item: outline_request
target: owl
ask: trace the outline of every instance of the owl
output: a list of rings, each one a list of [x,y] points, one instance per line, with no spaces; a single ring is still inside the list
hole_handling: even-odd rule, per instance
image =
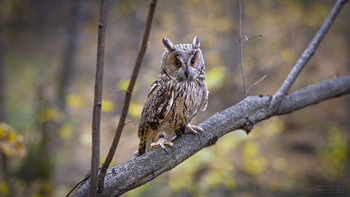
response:
[[[175,45],[167,38],[162,39],[165,50],[161,58],[160,70],[158,79],[151,85],[141,116],[139,124],[138,135],[140,139],[139,147],[134,156],[138,156],[155,148],[160,147],[167,151],[166,145],[173,146],[172,140],[177,134],[189,132],[195,134],[204,130],[200,127],[189,124],[192,119],[198,112],[206,109],[208,101],[208,92],[205,80],[205,65],[202,52],[200,48],[200,40],[196,36],[191,44],[179,44]]]

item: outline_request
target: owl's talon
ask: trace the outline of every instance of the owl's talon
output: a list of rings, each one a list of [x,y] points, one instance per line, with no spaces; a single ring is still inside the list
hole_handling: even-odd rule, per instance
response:
[[[205,131],[201,128],[201,127],[188,124],[185,129],[186,134],[188,132],[193,134],[197,136],[199,136],[199,132],[201,133]]]
[[[164,138],[160,138],[157,142],[153,143],[151,143],[151,149],[154,149],[160,147],[166,151],[168,153],[169,153],[165,146],[165,145],[169,145],[171,148],[173,145],[173,143],[169,141],[168,141]]]

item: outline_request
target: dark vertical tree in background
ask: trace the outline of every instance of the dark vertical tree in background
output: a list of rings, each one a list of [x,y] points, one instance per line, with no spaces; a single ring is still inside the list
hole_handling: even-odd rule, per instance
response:
[[[75,64],[77,63],[76,58],[78,50],[79,38],[80,33],[82,26],[83,21],[84,23],[84,14],[83,9],[84,7],[83,0],[76,0],[74,1],[70,1],[71,7],[69,20],[67,20],[67,42],[65,48],[63,52],[62,62],[62,66],[60,68],[59,74],[57,77],[57,95],[59,103],[59,108],[64,111],[66,107],[66,97],[68,94],[68,90],[70,86],[75,69],[76,71]]]

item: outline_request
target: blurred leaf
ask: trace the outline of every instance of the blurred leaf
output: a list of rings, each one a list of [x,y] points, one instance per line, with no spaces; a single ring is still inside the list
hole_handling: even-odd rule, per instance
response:
[[[77,94],[71,94],[66,96],[66,101],[69,106],[81,108],[85,106],[86,104],[86,103],[82,96]]]
[[[249,141],[244,145],[243,150],[243,169],[248,173],[255,175],[257,175],[261,173],[266,169],[267,163],[266,159],[265,159],[261,156],[258,153],[258,148],[257,144],[253,141]]]
[[[129,80],[126,80],[122,79],[124,80],[119,80],[117,83],[117,88],[120,90],[127,90],[129,84]]]
[[[0,151],[2,152],[8,157],[18,156],[21,157],[25,156],[26,152],[26,150],[23,143],[23,136],[19,135],[16,130],[15,131],[12,127],[5,123],[0,123]]]
[[[37,118],[38,122],[42,123],[52,119],[55,120],[59,117],[60,112],[54,107],[53,106],[49,106],[45,108],[39,112],[38,111]]]
[[[216,66],[212,68],[207,70],[206,73],[206,83],[208,87],[209,91],[213,89],[221,87],[225,78],[226,68],[223,66]]]
[[[112,112],[114,109],[114,104],[110,101],[103,99],[102,100],[102,111],[105,112]]]
[[[287,64],[292,64],[296,61],[296,57],[295,52],[292,48],[288,47],[284,48],[281,52],[281,55],[283,59],[284,59]]]
[[[141,116],[142,108],[143,110],[143,105],[132,101],[130,103],[129,112],[130,116],[132,116],[134,118],[139,118]]]
[[[59,130],[59,134],[62,139],[66,139],[71,136],[72,132],[72,129],[70,125],[68,124],[64,124],[64,126],[63,124]]]
[[[0,196],[8,196],[9,194],[9,187],[7,183],[3,181],[0,181]]]
[[[331,180],[338,177],[343,174],[345,167],[348,151],[347,143],[346,140],[346,136],[339,128],[335,126],[331,126],[328,130],[328,143],[317,148],[317,153],[323,162],[327,163],[331,166],[328,168],[329,172],[329,176],[326,177],[330,179],[332,179]]]

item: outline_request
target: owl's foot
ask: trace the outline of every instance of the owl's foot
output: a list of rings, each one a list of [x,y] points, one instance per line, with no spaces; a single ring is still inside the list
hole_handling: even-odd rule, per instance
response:
[[[185,129],[186,134],[188,132],[189,132],[194,134],[198,136],[200,134],[197,132],[202,132],[204,131],[201,127],[188,124]]]
[[[168,153],[169,153],[165,146],[165,145],[169,145],[171,148],[173,145],[173,143],[169,141],[168,141],[164,138],[159,138],[159,140],[157,142],[153,143],[151,143],[151,149],[154,149],[160,147],[166,151]]]

